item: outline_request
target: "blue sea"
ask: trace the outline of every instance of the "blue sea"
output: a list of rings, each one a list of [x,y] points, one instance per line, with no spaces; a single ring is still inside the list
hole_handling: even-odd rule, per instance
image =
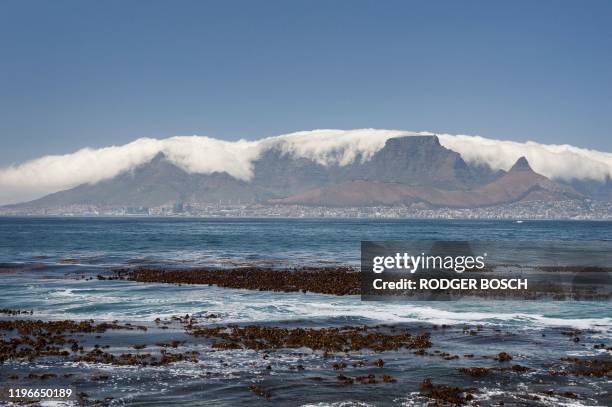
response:
[[[428,401],[419,392],[419,385],[426,377],[451,385],[477,387],[476,399],[482,405],[612,405],[610,378],[550,376],[547,372],[563,357],[609,357],[611,352],[594,345],[612,345],[612,303],[589,301],[499,301],[473,300],[396,303],[361,302],[359,295],[341,297],[309,293],[280,293],[201,286],[148,284],[126,281],[100,281],[91,277],[114,268],[139,266],[185,268],[204,266],[229,267],[256,265],[283,268],[316,265],[326,266],[343,265],[359,266],[361,240],[461,240],[512,241],[579,240],[612,241],[612,222],[548,221],[410,220],[346,219],[202,219],[172,218],[0,218],[0,308],[35,311],[29,318],[119,321],[151,325],[149,332],[112,337],[106,341],[112,350],[125,351],[128,343],[153,342],[166,338],[178,338],[200,353],[200,364],[183,362],[161,367],[140,367],[54,361],[5,361],[0,367],[0,380],[14,373],[54,371],[73,372],[84,378],[71,383],[96,399],[113,398],[104,403],[112,405],[237,405],[241,404],[286,405],[426,405]],[[334,355],[330,360],[313,351],[276,351],[268,360],[251,350],[218,350],[185,335],[178,327],[156,332],[154,320],[188,314],[194,316],[216,315],[208,324],[261,324],[289,327],[317,327],[391,324],[417,330],[430,330],[443,324],[452,328],[432,334],[435,349],[459,355],[478,353],[484,358],[451,360],[418,357],[410,352],[363,352],[353,355]],[[331,366],[335,359],[368,360],[380,357],[386,360],[385,372],[394,376],[398,382],[381,385],[340,385]],[[458,373],[460,367],[498,364],[484,357],[503,351],[513,354],[513,362],[530,368],[529,374],[509,374],[475,379]],[[262,385],[273,394],[270,400],[256,396],[247,388],[252,384]],[[93,383],[85,378],[104,371],[109,377],[107,381]],[[580,341],[573,341],[564,332],[580,329]],[[465,335],[465,327],[482,329],[479,335]],[[306,369],[297,371],[290,367],[298,363]],[[356,373],[369,374],[369,366]]]

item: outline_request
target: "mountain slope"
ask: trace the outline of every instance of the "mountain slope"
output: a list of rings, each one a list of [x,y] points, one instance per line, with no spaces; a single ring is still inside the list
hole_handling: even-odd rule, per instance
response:
[[[521,157],[507,173],[495,181],[476,190],[483,198],[487,197],[494,202],[509,202],[514,201],[541,200],[548,201],[552,200],[575,199],[585,198],[579,193],[569,186],[554,182],[547,178],[534,172],[525,158]]]
[[[215,203],[229,200],[246,202],[264,199],[271,196],[243,181],[234,178],[225,173],[199,174],[191,174],[176,166],[166,159],[163,154],[158,154],[152,161],[144,165],[137,167],[132,171],[125,172],[112,179],[99,182],[95,184],[84,184],[69,190],[55,193],[34,201],[20,205],[33,208],[57,207],[71,205],[94,205],[111,207],[115,206],[136,207],[152,207],[187,202]]]
[[[521,157],[515,164],[510,171],[488,184],[469,190],[447,190],[433,187],[413,186],[397,183],[385,183],[373,181],[354,181],[311,190],[282,199],[274,200],[270,203],[321,206],[362,206],[385,205],[402,205],[420,203],[430,206],[445,207],[472,207],[489,206],[512,202],[538,200],[545,201],[575,199],[581,199],[585,197],[570,187],[556,183],[533,171],[525,158]]]

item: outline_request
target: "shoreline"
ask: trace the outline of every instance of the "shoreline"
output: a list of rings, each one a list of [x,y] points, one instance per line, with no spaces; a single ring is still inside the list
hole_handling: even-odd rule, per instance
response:
[[[507,218],[487,218],[459,217],[439,218],[417,217],[360,217],[322,216],[302,217],[274,216],[264,216],[260,217],[252,216],[234,216],[230,217],[224,216],[194,216],[190,215],[186,216],[174,215],[159,216],[155,215],[138,215],[136,214],[126,215],[18,215],[0,214],[0,219],[26,219],[30,220],[41,219],[45,219],[54,220],[58,219],[85,220],[118,220],[122,219],[131,220],[141,220],[145,219],[158,220],[181,220],[242,221],[264,221],[268,220],[305,221],[370,221],[374,222],[387,221],[429,221],[470,222],[474,221],[481,222],[489,222],[494,223],[498,222],[517,223],[517,221],[523,222],[579,222],[608,223],[612,222],[612,218],[534,218],[523,217]]]
[[[130,375],[126,367],[137,367],[145,377],[160,370],[171,372],[176,366],[204,373],[199,380],[238,385],[238,399],[242,402],[278,401],[283,405],[292,394],[283,382],[288,380],[302,390],[328,388],[337,393],[349,390],[358,394],[385,398],[387,393],[400,395],[404,390],[414,393],[415,399],[434,404],[476,405],[488,399],[487,390],[501,380],[518,388],[495,397],[498,405],[520,399],[525,403],[537,404],[544,401],[605,402],[605,395],[585,391],[594,382],[604,386],[612,375],[612,345],[597,341],[599,331],[562,328],[543,329],[539,342],[561,343],[568,349],[593,349],[600,356],[571,356],[572,351],[553,360],[527,356],[512,346],[517,343],[538,343],[537,339],[527,333],[480,325],[457,324],[453,325],[395,324],[301,327],[299,323],[226,324],[215,313],[202,316],[185,315],[135,324],[118,321],[106,322],[67,320],[45,321],[36,319],[36,312],[3,309],[0,321],[0,377],[9,384],[26,382],[34,386],[70,386],[76,389],[80,404],[112,405],[118,393],[111,385],[115,376]],[[224,370],[240,369],[245,362],[255,368],[255,381],[245,381],[238,376],[217,376]],[[438,377],[427,371],[407,375],[402,366],[437,366],[448,373]],[[520,383],[529,387],[530,391],[520,391]],[[469,343],[481,343],[477,348]]]

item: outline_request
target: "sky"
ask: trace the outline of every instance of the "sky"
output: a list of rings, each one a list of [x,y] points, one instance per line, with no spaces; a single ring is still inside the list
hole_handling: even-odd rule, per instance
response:
[[[612,140],[612,2],[608,1],[350,1],[64,1],[2,0],[0,10],[0,168],[50,154],[64,154],[83,148],[125,144],[141,137],[164,138],[177,135],[204,135],[228,140],[253,139],[296,131],[325,128],[377,128],[479,135],[497,139],[571,145],[611,152]]]

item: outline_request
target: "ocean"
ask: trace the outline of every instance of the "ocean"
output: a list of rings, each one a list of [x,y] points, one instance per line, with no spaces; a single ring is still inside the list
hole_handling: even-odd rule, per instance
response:
[[[112,268],[141,266],[172,268],[260,266],[284,269],[307,266],[359,266],[361,240],[485,240],[489,241],[612,240],[612,222],[548,221],[407,220],[349,219],[206,219],[184,218],[0,218],[0,309],[33,310],[34,314],[18,318],[109,321],[145,325],[149,330],[132,332],[113,331],[100,337],[84,337],[85,348],[99,345],[115,352],[135,352],[130,344],[143,343],[150,352],[158,341],[184,340],[183,349],[198,352],[199,363],[183,361],[162,366],[136,366],[41,358],[34,361],[8,359],[0,365],[0,381],[15,375],[31,385],[38,383],[29,373],[58,372],[48,383],[67,384],[108,405],[168,405],[173,402],[185,405],[420,405],[428,403],[419,386],[427,378],[461,388],[474,388],[474,397],[482,406],[497,403],[528,405],[611,405],[609,376],[574,375],[562,358],[609,358],[612,339],[612,303],[591,301],[500,301],[465,299],[458,301],[418,301],[402,303],[362,302],[359,296],[334,296],[321,294],[256,291],[203,286],[99,280],[95,276]],[[299,327],[391,326],[416,332],[431,331],[432,357],[417,356],[411,351],[362,351],[327,355],[308,349],[277,349],[265,354],[251,349],[213,349],[208,342],[187,335],[180,324],[168,323],[168,329],[157,329],[159,322],[187,314],[200,319],[201,326],[261,324],[291,329]],[[528,368],[527,372],[497,370],[478,378],[458,372],[461,367],[502,367],[491,356],[504,351],[513,356],[512,363]],[[382,375],[381,369],[396,380],[377,384],[341,384],[336,376]],[[269,398],[256,394],[253,385],[269,390]],[[432,350],[459,356],[455,359],[435,356]],[[370,364],[377,357],[386,360],[383,369]],[[331,365],[345,360],[350,367],[335,370]],[[19,317],[0,315],[1,320]]]

